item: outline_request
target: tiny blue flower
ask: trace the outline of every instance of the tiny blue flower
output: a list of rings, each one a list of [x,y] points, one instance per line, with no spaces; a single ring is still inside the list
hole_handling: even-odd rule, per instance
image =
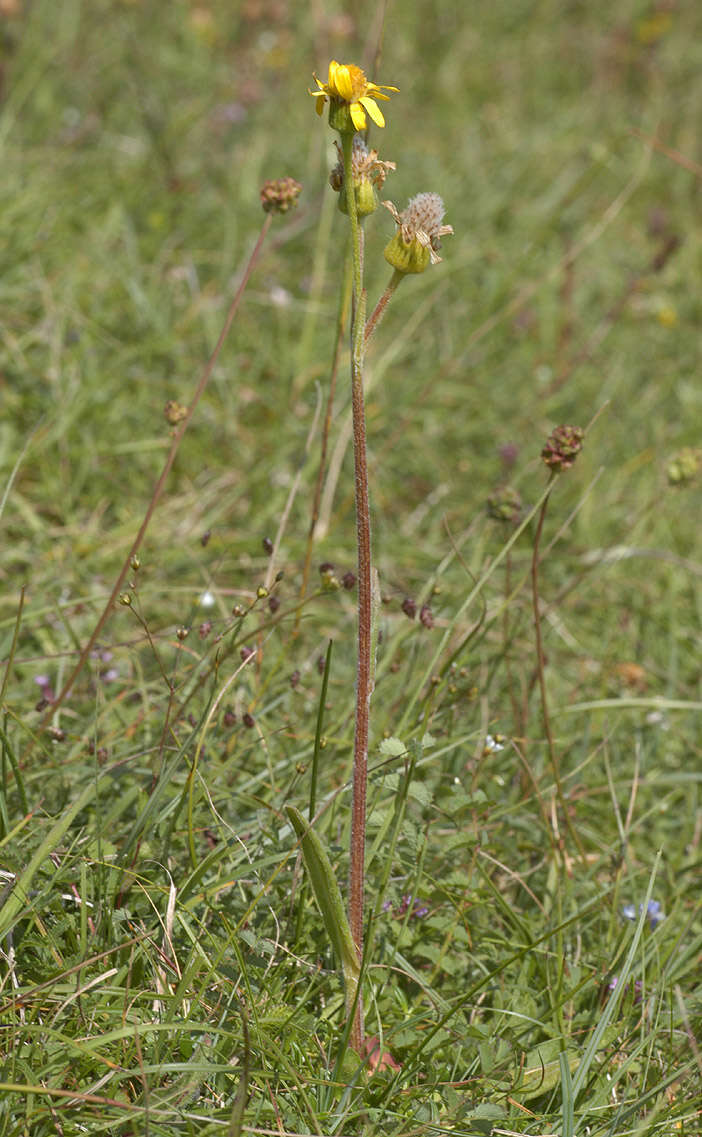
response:
[[[661,905],[659,901],[655,900],[650,900],[647,906],[646,913],[648,917],[651,930],[654,930],[661,921],[665,918],[665,914],[661,910]],[[622,914],[623,918],[632,922],[637,919],[637,911],[634,904],[628,904],[622,907]],[[639,904],[638,915],[643,911],[643,904]]]
[[[661,910],[661,903],[655,900],[650,900],[648,904],[647,912],[652,931],[665,917],[664,913]]]

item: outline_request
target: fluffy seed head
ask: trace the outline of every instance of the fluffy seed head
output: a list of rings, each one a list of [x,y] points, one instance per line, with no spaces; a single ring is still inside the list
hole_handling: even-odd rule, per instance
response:
[[[443,236],[453,234],[453,227],[442,224],[445,208],[442,198],[437,193],[420,193],[410,200],[406,209],[400,214],[394,204],[389,201],[382,202],[392,215],[399,230],[384,251],[385,259],[399,271],[405,273],[423,272],[430,263],[435,264],[441,261],[438,252]]]
[[[445,212],[443,200],[438,193],[427,192],[418,194],[410,200],[407,207],[402,215],[403,225],[416,235],[421,229],[429,237],[433,246],[439,239],[441,229],[446,229],[451,227],[442,227],[442,222]]]

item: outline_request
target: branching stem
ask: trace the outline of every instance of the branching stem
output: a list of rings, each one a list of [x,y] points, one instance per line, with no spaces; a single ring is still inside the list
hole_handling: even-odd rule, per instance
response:
[[[365,328],[365,343],[367,344],[384,315],[389,302],[405,274],[395,269],[391,278],[385,290],[378,301],[371,315],[368,319]]]

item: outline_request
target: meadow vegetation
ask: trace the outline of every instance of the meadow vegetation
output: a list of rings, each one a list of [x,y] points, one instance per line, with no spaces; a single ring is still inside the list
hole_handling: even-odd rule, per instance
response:
[[[491,1134],[695,1137],[702,1131],[701,682],[700,238],[702,42],[694,3],[421,0],[408,4],[345,0],[0,0],[0,525],[0,1137],[97,1134],[165,1136],[228,1133],[487,1137]],[[399,87],[368,141],[395,165],[382,192],[400,208],[419,191],[440,193],[453,231],[436,266],[402,284],[367,347],[365,387],[373,546],[381,593],[369,756],[364,975],[366,1045],[360,1055],[349,1043],[342,976],[285,807],[311,814],[344,896],[347,881],[356,666],[356,542],[348,351],[348,224],[328,183],[334,136],[306,91],[333,59],[358,62],[374,81]],[[285,175],[303,184],[297,208],[273,219],[224,346],[185,433],[144,539],[98,639],[61,705],[55,705],[109,597],[264,223],[260,187]],[[366,284],[370,310],[392,273],[382,254],[397,225],[382,207],[366,222]],[[540,452],[560,423],[584,429],[578,461],[551,481]],[[309,538],[324,437],[327,441],[313,541]]]

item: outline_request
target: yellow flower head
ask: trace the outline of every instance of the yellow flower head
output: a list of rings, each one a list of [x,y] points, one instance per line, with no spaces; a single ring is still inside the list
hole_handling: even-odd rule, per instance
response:
[[[367,80],[363,71],[355,64],[340,64],[334,60],[329,63],[328,83],[324,84],[314,75],[319,90],[308,92],[317,99],[316,107],[317,113],[321,115],[328,96],[331,105],[330,116],[336,110],[343,110],[350,119],[354,130],[358,131],[366,129],[366,112],[379,127],[383,127],[385,123],[384,117],[375,99],[387,101],[389,97],[384,91],[397,92],[397,87],[376,84]],[[339,123],[330,121],[330,124],[339,129]]]

